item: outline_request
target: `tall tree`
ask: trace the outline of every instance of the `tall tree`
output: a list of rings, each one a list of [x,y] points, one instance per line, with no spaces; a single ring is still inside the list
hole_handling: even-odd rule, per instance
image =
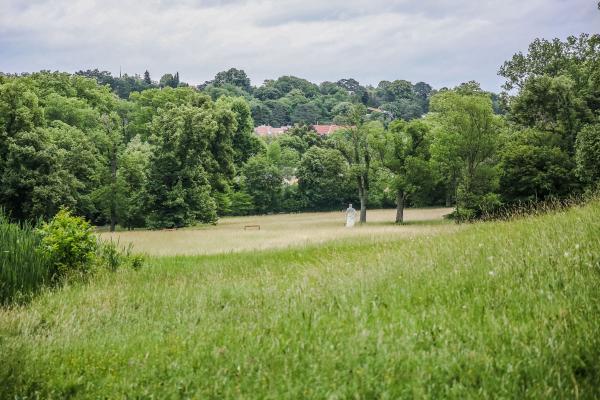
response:
[[[429,162],[429,146],[428,135],[429,127],[421,121],[406,122],[402,120],[397,120],[392,122],[382,140],[372,140],[374,153],[378,156],[380,163],[392,173],[392,180],[391,184],[396,193],[396,214],[395,223],[404,223],[404,209],[409,196],[429,188],[432,184],[433,179]]]
[[[102,214],[108,219],[110,231],[115,231],[119,211],[123,206],[125,195],[120,181],[117,177],[118,166],[118,160],[123,147],[123,134],[121,120],[115,112],[110,114],[104,114],[101,118],[102,127],[104,132],[103,143],[100,144],[103,155],[104,164],[101,170],[101,185],[96,191],[95,196],[99,204]]]
[[[444,91],[433,96],[431,103],[431,110],[437,113],[438,128],[435,133],[432,145],[432,156],[442,163],[447,162],[446,158],[453,160],[460,166],[460,172],[457,189],[457,214],[459,218],[470,219],[474,217],[484,209],[497,202],[497,198],[493,193],[495,189],[495,180],[493,164],[498,142],[498,118],[494,116],[490,96],[483,94],[461,94],[454,91]]]
[[[149,71],[147,70],[145,70],[144,74],[144,78],[143,79],[145,84],[150,85],[152,84],[152,82]]]
[[[160,111],[153,122],[153,135],[151,139],[153,149],[150,161],[150,167],[146,191],[148,195],[148,225],[153,228],[165,228],[182,227],[198,222],[214,223],[216,219],[216,204],[210,195],[211,189],[205,166],[207,162],[213,162],[209,148],[211,140],[215,134],[217,124],[211,121],[210,109],[190,106],[180,106]]]
[[[313,146],[303,156],[297,172],[298,180],[298,187],[301,194],[308,200],[308,204],[314,209],[321,210],[338,209],[342,207],[344,202],[349,196],[350,190],[353,190],[348,172],[348,166],[347,162],[341,153],[335,149],[321,148]]]
[[[275,164],[265,156],[260,155],[252,157],[248,160],[242,169],[242,174],[244,178],[244,185],[247,193],[252,197],[255,207],[255,211],[261,214],[278,210],[280,205],[281,197],[281,186],[283,179],[280,171]]]
[[[357,104],[352,107],[348,115],[346,116],[347,128],[335,132],[331,137],[334,147],[338,149],[344,156],[347,160],[350,166],[350,172],[355,178],[358,190],[358,194],[360,202],[360,223],[366,223],[367,217],[367,208],[369,196],[369,175],[371,164],[371,149],[369,143],[369,127],[365,122],[366,109],[362,104]]]

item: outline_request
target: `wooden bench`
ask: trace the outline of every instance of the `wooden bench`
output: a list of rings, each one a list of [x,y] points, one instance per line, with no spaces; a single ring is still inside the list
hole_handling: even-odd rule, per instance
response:
[[[260,230],[261,229],[260,225],[245,225],[244,228],[244,230],[251,229],[256,229]]]

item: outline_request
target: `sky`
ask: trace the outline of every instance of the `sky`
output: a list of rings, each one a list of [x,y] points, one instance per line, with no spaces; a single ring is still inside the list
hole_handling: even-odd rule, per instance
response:
[[[332,81],[352,77],[364,84],[376,85],[381,80],[405,79],[413,82],[424,81],[436,88],[449,87],[471,80],[479,81],[485,90],[499,91],[503,80],[496,75],[500,65],[518,51],[525,51],[534,38],[565,38],[569,35],[600,32],[600,14],[596,0],[263,0],[80,0],[0,0],[0,71],[9,73],[38,71],[44,69],[72,72],[96,68],[118,74],[119,70],[132,74],[149,70],[153,79],[158,80],[162,74],[179,72],[182,81],[197,84],[212,79],[217,72],[234,67],[244,69],[254,85],[285,75],[295,75],[315,82]]]

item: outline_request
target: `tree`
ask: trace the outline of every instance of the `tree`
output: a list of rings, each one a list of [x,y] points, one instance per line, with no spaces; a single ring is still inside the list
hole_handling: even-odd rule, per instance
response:
[[[584,99],[579,96],[575,89],[575,82],[567,76],[552,77],[545,75],[537,77],[531,77],[524,83],[519,95],[511,101],[511,108],[510,117],[520,125],[558,134],[562,138],[561,147],[573,155],[577,133],[585,123],[593,121],[593,113],[588,107]]]
[[[154,133],[151,139],[153,149],[150,159],[150,167],[147,186],[148,212],[147,225],[152,228],[167,228],[188,226],[196,222],[214,223],[216,219],[216,205],[210,194],[209,176],[204,166],[206,162],[211,162],[209,146],[217,126],[214,122],[210,124],[210,110],[191,106],[180,106],[158,112],[153,124]]]
[[[245,191],[252,197],[256,212],[263,214],[272,211],[278,210],[279,205],[281,198],[281,187],[283,178],[278,168],[274,165],[264,156],[259,155],[253,157],[248,160],[242,169],[242,174],[244,178],[245,187]]]
[[[251,113],[248,104],[244,99],[238,98],[226,98],[220,100],[220,104],[230,109],[234,114],[235,119],[233,127],[232,147],[235,167],[240,168],[251,157],[259,154],[265,150],[263,144],[259,139],[254,132],[254,126]]]
[[[217,86],[222,86],[226,84],[230,84],[234,86],[238,87],[249,93],[253,92],[250,80],[246,74],[244,70],[239,70],[235,68],[231,68],[228,70],[217,73],[212,83]]]
[[[124,150],[120,155],[119,160],[118,179],[120,183],[119,187],[123,190],[122,196],[123,200],[122,205],[118,212],[119,221],[122,226],[129,229],[145,226],[145,213],[146,195],[145,190],[148,184],[148,174],[150,159],[152,152],[152,148],[149,143],[143,142],[138,135],[129,142]]]
[[[429,127],[421,121],[406,122],[402,120],[396,120],[390,124],[387,134],[377,141],[373,141],[374,153],[378,156],[380,163],[392,173],[391,184],[396,193],[396,205],[397,209],[395,223],[403,223],[405,205],[408,197],[431,186],[433,180],[431,170],[428,162],[429,158],[429,144],[428,139]]]
[[[584,184],[590,187],[594,187],[600,183],[600,123],[586,125],[579,133],[577,137],[575,158],[577,167],[576,172],[578,176]]]
[[[350,166],[350,172],[356,180],[360,204],[360,223],[366,223],[368,199],[369,197],[369,173],[371,161],[371,150],[369,144],[369,128],[375,128],[373,125],[369,126],[365,123],[366,108],[362,105],[354,105],[346,119],[348,128],[337,131],[331,137],[333,145],[344,155]]]
[[[320,210],[339,209],[348,197],[349,191],[353,189],[348,171],[348,165],[342,154],[337,149],[320,148],[313,145],[303,156],[297,171],[299,193],[306,198],[309,206],[313,209]]]
[[[478,215],[482,210],[497,202],[493,194],[496,179],[493,172],[493,166],[498,140],[498,123],[493,113],[490,96],[483,94],[460,94],[454,91],[439,92],[431,99],[431,110],[437,113],[436,120],[438,127],[435,132],[431,150],[433,157],[441,163],[447,163],[459,167],[458,184],[456,188],[457,209],[456,214],[459,219],[470,219]]]
[[[532,129],[516,132],[513,136],[508,138],[505,146],[500,150],[500,191],[505,201],[511,202],[516,201],[525,201],[542,200],[552,196],[564,196],[574,190],[573,162],[567,153],[560,147],[561,139],[558,135],[552,133],[539,131]]]
[[[529,45],[527,54],[519,52],[503,64],[498,73],[507,80],[503,86],[505,90],[521,89],[530,78],[546,75],[550,77],[557,77],[561,75],[569,76],[582,87],[593,83],[584,78],[592,76],[592,71],[596,70],[600,61],[598,55],[600,51],[600,34],[582,34],[578,37],[569,36],[564,42],[556,38],[551,41],[543,39],[536,39]],[[592,91],[598,93],[598,88]]]
[[[101,213],[109,220],[109,227],[111,232],[115,231],[118,213],[123,206],[125,199],[125,195],[122,184],[117,175],[119,154],[122,150],[123,142],[123,133],[120,125],[120,120],[115,112],[109,115],[105,114],[101,118],[104,131],[104,140],[102,144],[103,162],[103,167],[101,170],[101,181],[100,186],[95,194]]]
[[[151,85],[152,83],[152,82],[149,71],[145,69],[143,81],[148,85]]]
[[[311,102],[305,104],[301,104],[295,107],[294,111],[292,112],[291,119],[292,123],[297,124],[310,124],[317,123],[321,115],[321,111],[318,106]]]
[[[179,76],[177,72],[175,75],[168,73],[166,74],[165,74],[160,78],[159,85],[162,88],[166,87],[177,88],[179,85]]]

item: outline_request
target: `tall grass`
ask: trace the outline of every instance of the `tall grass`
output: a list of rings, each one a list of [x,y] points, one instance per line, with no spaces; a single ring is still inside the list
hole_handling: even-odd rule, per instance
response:
[[[0,303],[5,304],[26,299],[39,290],[48,279],[49,261],[39,250],[40,237],[31,225],[26,223],[20,224],[11,223],[0,209]]]
[[[600,399],[600,201],[586,205],[521,219],[470,224],[451,234],[381,240],[387,236],[348,239],[300,248],[204,256],[151,258],[148,267],[135,272],[125,269],[39,296],[25,307],[0,310],[0,398],[96,398],[301,399],[400,399],[404,398],[459,399]],[[165,247],[173,237],[164,235]]]

